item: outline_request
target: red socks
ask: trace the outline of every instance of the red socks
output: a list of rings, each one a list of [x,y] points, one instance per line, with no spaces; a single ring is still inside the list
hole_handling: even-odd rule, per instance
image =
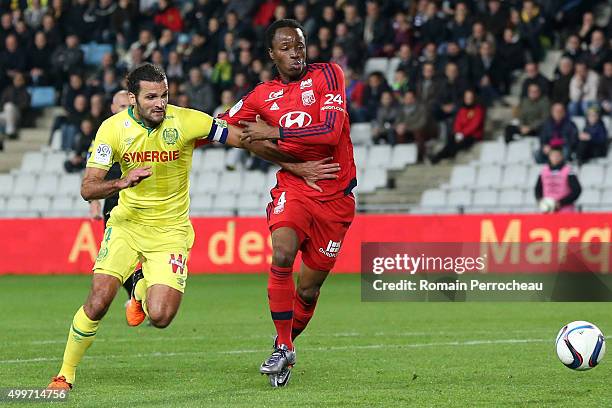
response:
[[[312,317],[317,303],[318,295],[311,304],[305,303],[303,299],[298,295],[296,290],[294,301],[294,309],[292,331],[292,340],[294,340],[305,328]]]
[[[268,296],[271,315],[278,335],[277,344],[284,344],[291,350],[293,350],[291,331],[292,331],[295,286],[292,274],[292,267],[281,267],[272,265],[268,281]]]

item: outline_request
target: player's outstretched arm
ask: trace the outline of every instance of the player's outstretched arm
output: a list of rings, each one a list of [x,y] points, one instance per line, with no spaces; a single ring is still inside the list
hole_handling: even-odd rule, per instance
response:
[[[226,141],[226,145],[246,149],[262,159],[278,164],[286,170],[304,179],[307,185],[321,193],[322,189],[315,182],[325,179],[336,179],[340,168],[339,163],[330,163],[334,159],[330,157],[322,160],[302,162],[280,150],[277,145],[267,140],[261,140],[253,141],[243,137],[244,129],[232,125],[228,125],[228,135]],[[257,123],[263,126],[269,126],[262,121],[257,117]],[[278,128],[270,128],[278,130]]]
[[[106,180],[103,178],[107,175],[107,170],[91,167],[87,167],[82,181],[81,190],[81,196],[87,201],[105,198],[114,194],[123,189],[135,186],[152,174],[150,166],[137,168],[132,170],[123,178],[112,180]]]

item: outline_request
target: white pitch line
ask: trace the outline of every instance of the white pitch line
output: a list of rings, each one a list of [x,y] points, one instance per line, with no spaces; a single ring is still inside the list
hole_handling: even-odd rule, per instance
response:
[[[478,340],[443,342],[417,343],[409,344],[381,344],[361,345],[305,347],[300,349],[300,351],[332,351],[355,350],[384,349],[383,348],[393,349],[414,348],[441,347],[474,346],[483,345],[513,344],[536,343],[542,343],[551,342],[551,339],[499,339],[495,340]],[[85,356],[84,358],[89,360],[112,359],[116,359],[162,357],[187,356],[193,356],[217,354],[217,355],[261,353],[265,353],[269,349],[245,349],[241,350],[229,350],[202,352],[177,352],[165,353],[161,352],[145,353],[141,353],[134,355],[125,354],[115,355]],[[0,360],[0,364],[30,363],[56,361],[61,361],[61,358],[57,357],[52,358],[40,357],[41,358],[23,359]]]
[[[440,331],[436,332],[432,331],[426,332],[383,332],[367,333],[345,332],[326,334],[309,334],[309,337],[358,337],[362,336],[387,337],[405,337],[428,336],[439,336],[463,334],[487,334],[491,331],[456,331],[448,332]],[[26,344],[34,345],[65,344],[66,340],[63,336],[61,339],[36,340],[25,342],[18,341],[12,342],[4,342],[0,343],[0,347],[8,347]],[[157,337],[147,338],[146,341],[165,341],[202,340],[210,339],[212,336],[169,337],[161,336],[155,336]],[[113,339],[96,338],[95,343],[104,342],[121,343],[142,342],[142,338],[134,338],[125,337]],[[549,331],[541,330],[513,330],[504,332],[513,334],[534,333],[546,334]],[[275,336],[269,335],[251,335],[241,338],[248,339],[271,339]]]

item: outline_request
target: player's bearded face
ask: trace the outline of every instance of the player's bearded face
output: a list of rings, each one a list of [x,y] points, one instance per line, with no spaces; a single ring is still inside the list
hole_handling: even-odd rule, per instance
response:
[[[164,120],[168,99],[168,88],[167,81],[158,82],[140,81],[140,91],[135,99],[135,103],[139,118],[141,120],[149,127],[155,128]]]
[[[306,66],[306,47],[304,35],[300,29],[286,27],[276,30],[274,38],[272,42],[272,47],[269,51],[270,55],[283,79],[290,80],[295,80],[301,77]]]

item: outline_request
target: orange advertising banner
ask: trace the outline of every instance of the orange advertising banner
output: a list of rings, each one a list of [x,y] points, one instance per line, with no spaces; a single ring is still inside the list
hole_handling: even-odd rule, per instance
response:
[[[612,213],[590,213],[589,214],[477,215],[416,216],[399,214],[391,215],[357,215],[343,243],[334,270],[341,273],[355,273],[360,271],[361,243],[368,242],[496,242],[520,243],[543,242],[610,242],[611,235]],[[85,274],[90,273],[103,233],[102,223],[85,219],[0,219],[0,274]],[[212,217],[191,219],[197,236],[189,260],[189,273],[254,273],[267,271],[272,254],[270,236],[265,219],[258,217]]]

